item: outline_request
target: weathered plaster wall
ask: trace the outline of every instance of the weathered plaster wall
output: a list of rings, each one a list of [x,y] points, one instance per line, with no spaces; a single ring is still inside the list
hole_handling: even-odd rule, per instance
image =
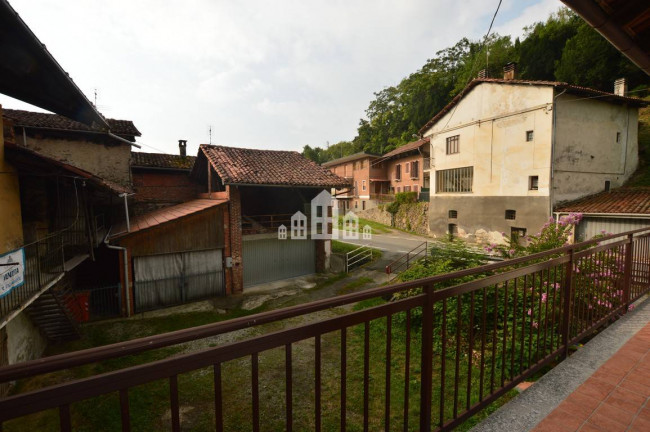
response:
[[[41,357],[47,345],[47,341],[41,334],[38,328],[37,329],[24,311],[7,323],[7,344],[9,364],[23,362]]]
[[[487,243],[503,243],[502,231],[510,236],[511,228],[525,228],[528,234],[536,234],[548,220],[549,197],[460,197],[434,196],[430,203],[429,210],[430,232],[435,237],[443,237],[447,235],[449,224],[457,224],[458,236],[472,242]],[[516,210],[516,217],[513,221],[505,219],[505,210]],[[456,210],[457,218],[449,218],[449,210]]]
[[[621,186],[636,170],[638,163],[638,109],[596,100],[590,100],[571,95],[560,95],[557,100],[556,147],[554,157],[553,203],[575,199],[604,190],[606,180],[610,180],[612,188]]]
[[[85,170],[105,179],[127,186],[131,184],[130,164],[131,150],[130,145],[112,140],[110,145],[92,142],[84,139],[80,133],[80,140],[73,140],[47,137],[43,136],[38,138],[27,136],[25,146],[57,160]]]
[[[4,154],[4,142],[2,122],[2,108],[0,105],[0,222],[0,254],[13,250],[19,247],[23,244],[23,236],[19,183],[18,177],[13,167],[5,161]]]

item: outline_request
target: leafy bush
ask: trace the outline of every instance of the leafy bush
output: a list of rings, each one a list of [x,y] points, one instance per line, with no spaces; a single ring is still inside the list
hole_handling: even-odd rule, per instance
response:
[[[399,204],[404,204],[415,203],[417,202],[418,196],[417,192],[400,192],[396,194],[395,195],[395,202]]]

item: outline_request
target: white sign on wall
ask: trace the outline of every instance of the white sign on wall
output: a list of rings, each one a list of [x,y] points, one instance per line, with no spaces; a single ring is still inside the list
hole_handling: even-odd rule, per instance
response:
[[[23,248],[0,256],[0,298],[8,294],[16,287],[18,287],[24,284],[24,279],[25,257]]]

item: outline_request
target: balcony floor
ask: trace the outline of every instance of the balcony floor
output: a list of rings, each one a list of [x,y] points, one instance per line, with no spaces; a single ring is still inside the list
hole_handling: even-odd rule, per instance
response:
[[[510,402],[505,405],[476,427],[472,431],[586,431],[650,431],[650,301],[645,298],[637,303],[635,309],[603,331]]]

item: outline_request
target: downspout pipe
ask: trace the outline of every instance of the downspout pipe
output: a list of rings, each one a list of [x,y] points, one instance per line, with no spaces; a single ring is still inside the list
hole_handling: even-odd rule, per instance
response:
[[[109,244],[109,237],[111,228],[106,235],[103,241],[107,248],[120,251],[123,253],[124,269],[124,279],[126,298],[126,308],[127,316],[132,316],[131,310],[130,289],[128,266],[128,251],[126,247],[117,246]]]
[[[119,197],[124,198],[125,215],[126,217],[127,232],[130,232],[130,222],[128,204],[128,197],[135,194],[121,193],[123,194],[119,194]]]

